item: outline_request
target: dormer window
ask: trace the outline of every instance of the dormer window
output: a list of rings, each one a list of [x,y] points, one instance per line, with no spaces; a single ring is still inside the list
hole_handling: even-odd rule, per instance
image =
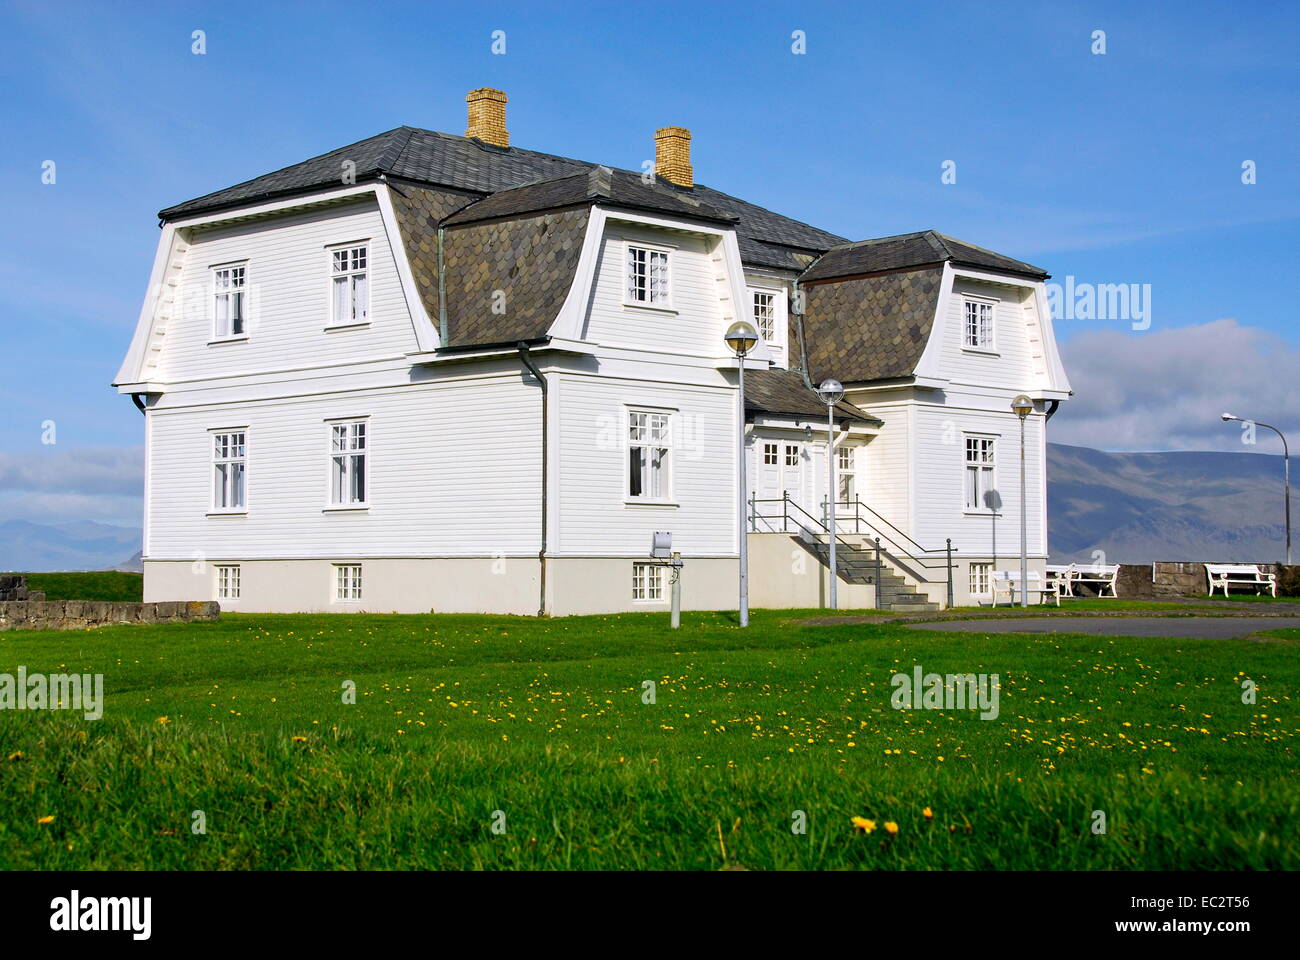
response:
[[[213,337],[218,340],[246,337],[246,265],[239,264],[216,267],[212,269],[214,298],[214,320]]]
[[[365,244],[336,248],[331,251],[332,316],[331,325],[340,326],[363,324],[368,322],[369,299],[368,284],[368,248]]]
[[[777,339],[777,294],[773,291],[752,291],[754,324],[764,342],[771,344],[775,343]]]
[[[628,304],[669,307],[669,254],[667,250],[628,244],[627,249],[626,272],[626,296]]]
[[[991,301],[968,299],[964,301],[964,346],[968,349],[992,351],[995,347],[995,303]]]

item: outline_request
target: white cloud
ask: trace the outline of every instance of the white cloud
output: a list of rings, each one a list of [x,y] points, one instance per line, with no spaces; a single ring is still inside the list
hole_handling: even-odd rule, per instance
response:
[[[28,491],[91,494],[140,495],[143,483],[143,448],[84,448],[64,449],[56,445],[50,445],[33,452],[17,453],[0,453],[0,491]]]
[[[77,520],[94,520],[115,523],[138,524],[141,516],[143,481],[143,453],[141,448],[95,448],[65,449],[51,445],[32,452],[0,453],[0,519],[22,519],[42,523],[53,523]]]
[[[1223,319],[1200,325],[1136,333],[1105,331],[1083,333],[1061,346],[1062,358],[1076,395],[1064,403],[1048,428],[1051,441],[1110,450],[1211,450],[1280,453],[1280,443],[1271,431],[1259,429],[1255,446],[1243,445],[1241,424],[1221,422],[1220,416],[1224,411],[1272,424],[1287,433],[1290,440],[1300,441],[1300,351],[1272,332]]]

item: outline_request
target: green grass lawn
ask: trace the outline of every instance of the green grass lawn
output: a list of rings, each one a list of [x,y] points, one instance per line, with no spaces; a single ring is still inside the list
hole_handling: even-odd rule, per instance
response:
[[[687,614],[675,633],[661,614],[539,620],[490,616],[227,615],[214,623],[0,634],[0,670],[102,672],[108,701],[101,721],[51,711],[0,714],[0,868],[674,868],[1085,869],[1294,868],[1300,865],[1300,762],[1297,755],[1300,632],[1277,631],[1279,643],[934,633],[890,625],[798,626],[821,611],[755,612],[748,631],[724,614]],[[919,663],[927,671],[1000,674],[1000,717],[982,721],[972,712],[892,710],[890,677]],[[1242,704],[1242,680],[1258,684],[1258,703]],[[876,821],[874,833],[854,832],[854,816]],[[1105,811],[1107,833],[1091,832],[1095,810]],[[206,816],[206,835],[190,831],[196,809]],[[646,679],[658,685],[654,705],[642,702]],[[346,682],[356,684],[356,704],[341,702]],[[798,810],[806,817],[807,833],[792,832]],[[504,814],[504,833],[493,832],[495,810]]]
[[[48,573],[25,573],[30,590],[45,591],[47,600],[108,601],[142,601],[143,575],[138,573],[111,571],[94,572]]]

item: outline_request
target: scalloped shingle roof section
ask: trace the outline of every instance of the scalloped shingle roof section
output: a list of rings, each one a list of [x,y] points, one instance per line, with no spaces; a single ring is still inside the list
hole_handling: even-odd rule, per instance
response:
[[[938,302],[942,273],[940,266],[926,269],[808,284],[804,289],[805,309],[803,320],[809,372],[813,381],[832,376],[846,383],[907,378],[913,375],[930,336]]]

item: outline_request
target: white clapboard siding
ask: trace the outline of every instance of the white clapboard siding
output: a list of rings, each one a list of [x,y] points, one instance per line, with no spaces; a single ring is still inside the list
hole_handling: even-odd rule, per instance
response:
[[[957,383],[978,384],[1005,388],[1009,385],[1029,386],[1038,381],[1043,369],[1041,335],[1031,293],[1026,287],[987,283],[957,276],[948,305],[948,313],[940,362],[940,375]],[[964,348],[965,294],[980,299],[996,299],[994,351],[988,353]]]
[[[878,404],[859,397],[854,399],[883,420],[884,424],[878,435],[871,438],[858,457],[858,487],[862,501],[900,530],[910,532],[911,444],[909,420],[909,404],[905,402]]]
[[[686,555],[735,555],[734,443],[736,394],[733,390],[657,383],[646,381],[567,376],[560,378],[560,506],[558,551],[571,555],[642,555],[648,553],[653,531],[672,531],[674,548]],[[627,405],[673,410],[674,445],[671,460],[673,506],[626,503],[627,437]]]
[[[255,221],[242,222],[194,231],[181,272],[180,306],[170,318],[161,345],[160,376],[169,383],[207,377],[306,367],[367,358],[400,355],[416,348],[412,324],[378,206],[371,198]],[[369,240],[369,325],[359,328],[326,332],[331,323],[329,245]],[[232,262],[246,262],[249,329],[247,340],[213,344],[213,299],[211,267]]]
[[[704,356],[719,356],[723,351],[721,301],[727,285],[720,279],[708,252],[716,240],[691,233],[652,228],[611,220],[607,227],[597,265],[594,286],[582,337],[604,344]],[[671,310],[625,305],[626,262],[626,242],[640,241],[670,248]]]
[[[914,483],[915,537],[925,548],[941,548],[945,538],[952,537],[954,548],[964,555],[987,556],[993,549],[994,520],[987,512],[969,513],[965,510],[965,436],[969,434],[997,437],[994,487],[1002,497],[1001,515],[996,518],[997,555],[1009,557],[1019,553],[1020,482],[1019,477],[1019,421],[1010,411],[978,410],[920,404],[914,410],[915,440],[918,457]],[[1032,554],[1043,554],[1042,512],[1045,494],[1043,479],[1042,416],[1031,417],[1026,423],[1026,487],[1028,494],[1028,545]]]
[[[540,533],[540,394],[536,385],[518,377],[399,386],[369,391],[151,412],[150,487],[146,556],[153,559],[208,558],[266,558],[526,555],[537,552]],[[369,415],[370,509],[363,513],[327,513],[329,455],[327,418]],[[248,515],[207,517],[211,499],[211,452],[208,430],[223,427],[247,427]]]

